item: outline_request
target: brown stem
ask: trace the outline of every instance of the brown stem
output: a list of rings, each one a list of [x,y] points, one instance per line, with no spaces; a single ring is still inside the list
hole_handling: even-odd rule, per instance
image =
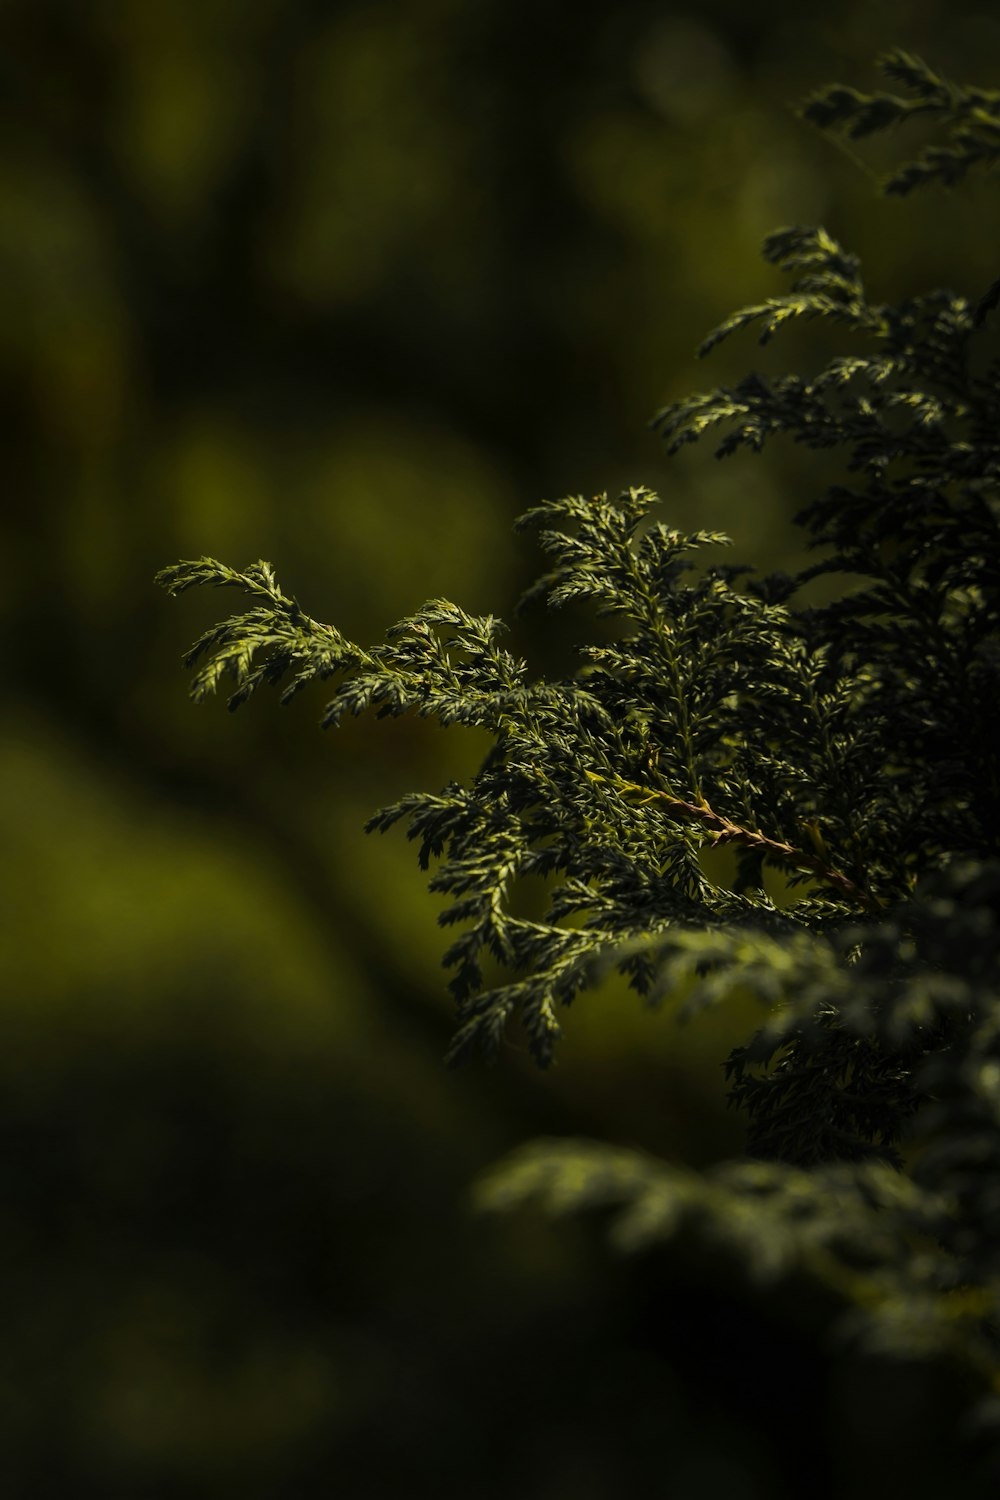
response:
[[[666,793],[616,778],[615,783],[621,791],[641,793],[641,803],[656,801],[667,805],[713,829],[715,844],[732,843],[762,850],[774,860],[810,871],[823,881],[836,887],[848,898],[872,913],[881,911],[883,903],[844,874],[826,864],[821,858],[781,841],[771,839],[761,833],[741,827],[715,811],[704,801],[693,803]],[[588,771],[589,779],[602,782],[610,779]]]

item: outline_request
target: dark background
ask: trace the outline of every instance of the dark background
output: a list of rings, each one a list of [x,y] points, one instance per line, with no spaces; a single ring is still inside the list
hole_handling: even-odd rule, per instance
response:
[[[943,283],[974,297],[997,275],[994,184],[883,201],[866,171],[792,114],[793,103],[827,82],[882,87],[875,54],[900,44],[962,82],[1000,87],[1000,23],[986,6],[834,0],[825,6],[472,0],[322,4],[312,0],[9,0],[0,6],[0,347],[5,495],[0,580],[7,700],[0,792],[4,853],[0,1094],[0,1466],[7,1495],[395,1497],[432,1484],[441,1497],[770,1496],[879,1493],[937,1411],[943,1388],[919,1371],[884,1375],[814,1358],[809,1307],[749,1307],[720,1271],[679,1257],[616,1262],[593,1227],[477,1219],[468,1208],[469,1183],[506,1149],[538,1133],[597,1135],[700,1166],[741,1150],[740,1122],[726,1111],[720,1061],[754,1021],[744,1005],[684,1028],[613,986],[576,1004],[556,1068],[539,1074],[514,1039],[498,1067],[442,1068],[452,1020],[434,898],[403,835],[365,839],[361,824],[375,807],[474,771],[486,742],[421,721],[357,722],[320,734],[321,689],[282,710],[264,695],[236,714],[188,702],[179,653],[235,596],[165,598],[151,575],[176,557],[267,558],[307,611],[365,643],[434,594],[507,618],[542,559],[510,523],[541,497],[652,484],[671,524],[729,530],[739,558],[770,568],[802,559],[791,519],[831,464],[790,444],[716,465],[707,444],[668,462],[644,422],[665,401],[747,373],[815,367],[826,336],[807,323],[762,351],[744,334],[698,365],[694,347],[732,309],[785,288],[757,253],[764,234],[786,223],[821,223],[862,258],[871,296],[893,301]],[[567,671],[587,624],[531,613],[511,637],[537,671]],[[923,138],[917,130],[858,151],[879,172]]]

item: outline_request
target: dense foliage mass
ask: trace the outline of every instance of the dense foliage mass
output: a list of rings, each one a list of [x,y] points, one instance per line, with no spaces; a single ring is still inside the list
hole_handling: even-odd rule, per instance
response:
[[[173,594],[201,583],[244,590],[253,606],[207,631],[187,654],[199,700],[233,676],[232,709],[263,684],[285,683],[282,702],[316,679],[339,678],[322,724],[375,707],[380,716],[414,712],[488,730],[495,743],[472,783],[408,795],[370,819],[370,830],[405,819],[433,888],[452,898],[440,921],[463,929],[445,955],[460,1019],[449,1058],[496,1052],[513,1021],[522,1024],[539,1065],[550,1062],[567,1005],[616,968],[651,1006],[682,996],[691,1011],[749,989],[767,1008],[761,1029],[725,1063],[733,1102],[748,1120],[748,1157],[698,1173],[636,1152],[571,1139],[530,1144],[480,1186],[483,1203],[500,1208],[538,1195],[555,1211],[610,1205],[614,1237],[628,1248],[671,1239],[681,1228],[728,1248],[753,1279],[769,1283],[793,1271],[812,1277],[838,1298],[837,1335],[871,1352],[951,1358],[965,1373],[978,1417],[1000,1400],[1000,665],[999,359],[988,357],[1000,280],[975,304],[944,289],[893,306],[868,301],[856,261],[822,228],[792,227],[768,236],[763,255],[792,278],[789,291],[731,316],[700,349],[756,322],[762,344],[793,317],[831,319],[859,337],[863,352],[834,358],[815,376],[760,376],[670,405],[654,421],[673,451],[723,423],[720,457],[781,433],[843,457],[847,473],[795,517],[822,558],[793,577],[712,561],[696,569],[691,555],[729,543],[717,532],[683,535],[651,517],[658,500],[648,489],[538,504],[517,524],[536,526],[551,567],[526,596],[556,607],[583,599],[617,622],[611,639],[581,647],[582,664],[569,681],[538,681],[500,642],[501,622],[433,599],[366,649],[306,615],[262,561],[239,573],[208,557],[165,568],[158,579]],[[881,66],[912,98],[831,87],[809,99],[801,112],[821,128],[863,137],[917,113],[933,116],[947,134],[884,184],[897,195],[936,179],[953,186],[970,166],[1000,157],[1000,94],[953,86],[911,55],[891,52]],[[544,920],[515,914],[511,893],[525,875],[553,877]],[[799,592],[821,574],[865,580],[830,603],[806,608]],[[703,846],[731,846],[737,859],[730,889],[707,876]],[[764,888],[767,867],[783,870],[794,899],[778,902]]]

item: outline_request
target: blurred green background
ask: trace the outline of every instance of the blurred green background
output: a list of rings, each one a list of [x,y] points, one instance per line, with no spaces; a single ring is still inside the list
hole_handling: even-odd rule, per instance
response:
[[[87,0],[8,0],[0,6],[0,359],[5,467],[2,555],[7,730],[1,748],[5,876],[2,906],[0,1463],[6,1495],[395,1497],[432,1484],[438,1495],[588,1500],[617,1494],[779,1496],[789,1463],[839,1432],[830,1473],[839,1485],[860,1453],[877,1466],[887,1420],[867,1422],[870,1389],[801,1364],[797,1329],[767,1325],[780,1392],[756,1380],[739,1304],[699,1290],[697,1267],[615,1263],[590,1228],[474,1218],[467,1187],[504,1150],[537,1133],[597,1135],[699,1165],[741,1150],[740,1123],[726,1112],[720,1061],[753,1021],[746,1011],[679,1027],[620,988],[582,997],[568,1017],[559,1066],[540,1075],[515,1042],[497,1067],[442,1068],[452,1021],[436,909],[406,838],[362,835],[375,807],[473,772],[486,745],[476,734],[402,720],[317,732],[321,690],[285,709],[263,696],[236,714],[190,704],[178,656],[205,624],[237,605],[228,593],[168,602],[151,575],[179,557],[268,558],[307,611],[366,643],[433,594],[507,618],[542,558],[510,523],[539,498],[650,483],[670,523],[729,530],[739,558],[778,568],[803,557],[790,517],[815,491],[831,461],[788,445],[716,465],[707,444],[668,462],[644,423],[664,401],[759,370],[811,369],[836,343],[808,324],[761,350],[745,335],[698,365],[694,347],[731,310],[785,286],[758,255],[762,236],[784,223],[821,223],[862,257],[871,296],[892,301],[942,283],[976,296],[996,274],[998,211],[990,183],[884,202],[863,170],[791,113],[806,92],[835,80],[877,89],[876,53],[900,44],[960,81],[1000,87],[1000,21],[986,5],[837,0],[825,5],[605,1],[587,9],[547,0]],[[530,611],[511,636],[536,671],[565,672],[590,624]],[[864,147],[865,161],[880,172],[919,136]]]

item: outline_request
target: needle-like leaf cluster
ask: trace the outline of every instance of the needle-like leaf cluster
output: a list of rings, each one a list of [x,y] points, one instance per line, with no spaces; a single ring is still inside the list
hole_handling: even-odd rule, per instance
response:
[[[450,1060],[496,1053],[519,1022],[540,1065],[550,1063],[569,1003],[615,970],[653,1007],[682,998],[689,1013],[749,991],[762,1002],[762,1027],[725,1062],[731,1101],[748,1120],[748,1159],[700,1173],[596,1142],[538,1142],[496,1170],[481,1195],[494,1208],[541,1197],[555,1212],[611,1205],[618,1242],[633,1249],[687,1230],[723,1246],[758,1280],[806,1270],[842,1300],[841,1332],[871,1350],[958,1358],[987,1395],[1000,1393],[1000,359],[974,373],[972,354],[989,348],[998,281],[975,304],[941,289],[893,306],[869,302],[853,257],[825,229],[793,226],[766,238],[764,257],[793,278],[790,291],[732,315],[698,351],[754,323],[764,344],[792,317],[835,319],[862,345],[812,377],[760,375],[668,405],[653,421],[673,450],[721,427],[720,457],[786,432],[811,447],[838,450],[853,483],[833,482],[795,516],[821,558],[794,577],[716,561],[721,533],[682,534],[655,518],[657,497],[647,489],[542,502],[517,523],[535,528],[549,568],[521,602],[589,602],[618,625],[614,638],[580,646],[580,667],[566,680],[542,681],[500,644],[501,622],[433,599],[365,649],[305,615],[261,561],[240,574],[209,558],[175,564],[158,577],[173,594],[200,583],[240,589],[254,604],[206,632],[187,654],[198,699],[231,677],[234,709],[259,686],[283,683],[282,702],[314,679],[338,678],[322,724],[375,707],[380,716],[413,712],[490,731],[494,744],[470,784],[409,794],[368,822],[381,831],[402,820],[448,904],[439,920],[461,930],[444,956],[459,1014]],[[802,113],[821,127],[864,136],[919,113],[941,121],[950,135],[887,182],[896,194],[938,178],[950,183],[1000,151],[1000,94],[959,88],[897,51],[882,63],[914,100],[834,86],[810,98]],[[855,586],[822,608],[796,602],[806,583],[823,574],[851,576]],[[548,911],[532,919],[516,914],[512,894],[525,876],[547,877]],[[712,844],[735,850],[735,875],[727,885],[708,878],[701,855]],[[764,869],[785,872],[788,903],[766,894]]]

